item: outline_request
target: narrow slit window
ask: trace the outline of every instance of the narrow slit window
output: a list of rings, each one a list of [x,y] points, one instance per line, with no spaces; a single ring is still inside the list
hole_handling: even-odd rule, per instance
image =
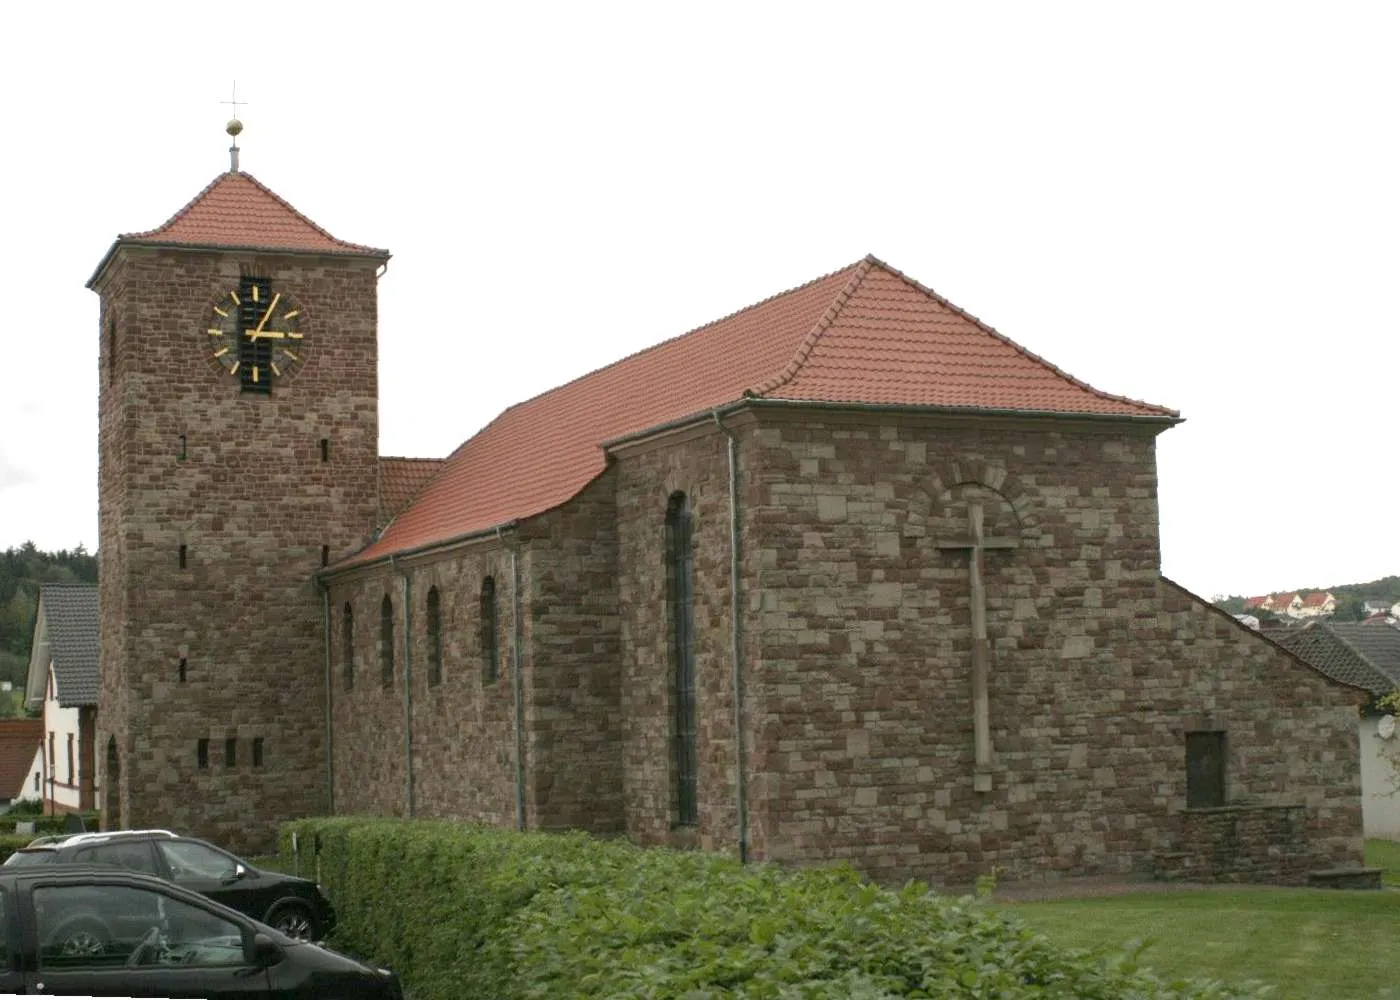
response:
[[[178,454],[179,460],[183,461],[187,459],[188,450],[187,449],[188,442],[186,433],[179,436],[179,450]]]
[[[480,644],[483,667],[483,675],[485,683],[495,683],[499,677],[498,603],[496,593],[494,578],[487,575],[482,584],[480,598]]]
[[[442,648],[440,595],[437,586],[429,588],[426,605],[426,625],[428,649],[428,686],[436,686],[442,682]]]
[[[178,554],[178,564],[180,569],[184,569],[187,568],[188,555],[188,549],[186,544],[180,544]]]
[[[237,752],[237,738],[229,737],[225,741],[224,763],[227,768],[232,768],[236,766]]]
[[[674,733],[673,756],[677,824],[687,826],[698,824],[698,757],[696,711],[692,529],[691,513],[685,493],[676,493],[670,498],[666,516],[666,545],[668,618],[672,683],[671,695]]]
[[[178,678],[181,683],[187,682],[187,659],[182,657],[179,661],[178,668]]]
[[[209,740],[206,738],[200,738],[197,742],[197,767],[201,770],[206,770],[209,766]]]
[[[115,319],[109,319],[107,326],[107,377],[109,385],[113,382],[117,363],[117,335]]]
[[[384,689],[392,688],[394,675],[394,624],[392,600],[386,594],[381,601],[380,626],[380,651],[381,684]]]
[[[346,691],[352,690],[354,686],[354,619],[352,605],[348,602],[343,606],[341,639],[342,645],[342,666],[343,686]]]
[[[324,567],[328,565],[329,561],[329,555],[330,549],[328,545],[321,545],[321,566]]]
[[[325,463],[330,461],[330,440],[327,438],[322,438],[319,443],[321,462]]]
[[[264,737],[255,737],[252,742],[252,766],[259,767],[263,766],[264,758]]]

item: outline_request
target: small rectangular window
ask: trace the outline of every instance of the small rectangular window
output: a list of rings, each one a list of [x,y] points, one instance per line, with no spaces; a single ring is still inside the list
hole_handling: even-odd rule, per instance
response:
[[[321,566],[324,567],[328,565],[329,561],[329,546],[324,544],[321,548]]]
[[[252,765],[255,767],[262,767],[264,759],[264,739],[261,737],[254,737],[252,744]]]
[[[1205,808],[1220,807],[1226,804],[1226,735],[1222,730],[1186,733],[1187,791],[1187,808]]]
[[[178,670],[178,677],[180,682],[185,682],[187,678],[187,659],[182,657],[179,661]]]
[[[187,435],[182,433],[179,437],[179,449],[178,456],[179,460],[183,461],[187,459]]]
[[[197,769],[204,770],[209,767],[209,740],[206,738],[200,738],[197,742]]]
[[[330,450],[330,442],[328,438],[322,438],[319,443],[320,445],[321,462],[329,462]]]
[[[76,778],[74,758],[74,733],[67,733],[67,784],[73,787],[76,783]]]
[[[179,568],[183,569],[187,568],[187,545],[182,543],[179,547],[178,558]]]
[[[225,744],[224,759],[225,767],[230,768],[236,766],[237,748],[237,739],[231,737],[226,739]]]

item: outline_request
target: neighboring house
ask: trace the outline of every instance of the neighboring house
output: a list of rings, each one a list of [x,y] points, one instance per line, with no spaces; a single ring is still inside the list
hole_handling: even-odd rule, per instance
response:
[[[1243,606],[1245,611],[1250,611],[1267,608],[1268,596],[1258,596],[1254,597],[1246,598]]]
[[[1256,631],[1260,630],[1260,621],[1256,616],[1247,614],[1238,614],[1233,616],[1237,621],[1249,628]]]
[[[1269,596],[1264,605],[1266,609],[1271,611],[1276,615],[1288,617],[1296,617],[1296,610],[1301,606],[1302,600],[1299,594],[1292,592],[1284,594]]]
[[[92,584],[52,584],[41,586],[26,687],[26,707],[33,711],[42,708],[41,785],[47,811],[54,812],[96,809],[96,769],[94,755],[97,707],[100,693],[98,587]]]
[[[39,755],[43,730],[43,721],[39,719],[0,719],[0,808],[19,800],[39,797],[31,790],[35,784],[33,780],[33,766]]]
[[[1312,618],[1332,615],[1336,609],[1336,599],[1334,595],[1328,592],[1314,592],[1303,598],[1294,612],[1295,617],[1306,618]]]
[[[1400,686],[1400,628],[1385,621],[1358,622],[1314,622],[1304,627],[1269,634],[1280,644],[1331,677],[1346,683],[1362,686],[1379,698]],[[1397,775],[1386,757],[1387,743],[1392,755],[1400,754],[1400,737],[1390,725],[1381,722],[1389,713],[1372,708],[1363,713],[1360,723],[1360,744],[1364,831],[1366,836],[1400,841],[1400,794],[1395,794]]]
[[[1367,617],[1378,614],[1387,615],[1392,614],[1392,603],[1386,600],[1368,600],[1363,603],[1363,611]]]

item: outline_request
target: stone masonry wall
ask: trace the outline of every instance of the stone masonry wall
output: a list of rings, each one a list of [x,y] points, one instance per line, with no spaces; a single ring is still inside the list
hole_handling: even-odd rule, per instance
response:
[[[393,573],[386,565],[332,585],[332,685],[335,809],[339,814],[406,815],[408,795],[404,720],[405,641],[411,642],[414,815],[425,817],[467,819],[505,827],[516,823],[514,724],[514,695],[511,681],[512,601],[509,554],[499,542],[489,542],[421,562],[399,566]],[[487,682],[482,644],[481,590],[487,576],[494,580],[497,597],[498,678]],[[426,608],[431,589],[438,589],[441,624],[442,669],[439,683],[432,683]],[[393,605],[394,644],[391,682],[383,685],[380,607],[386,594]],[[345,604],[352,607],[353,681],[347,685],[345,665]],[[405,616],[405,574],[411,580],[412,614]]]
[[[758,856],[804,863],[846,859],[877,877],[965,883],[997,866],[1009,877],[1149,871],[1154,852],[1172,847],[1185,797],[1185,732],[1204,724],[1227,729],[1231,800],[1308,807],[1307,843],[1318,864],[1359,856],[1360,816],[1354,694],[1327,681],[1229,618],[1198,608],[1160,580],[1153,428],[1057,421],[940,422],[766,413],[752,448],[754,497],[746,509],[761,556],[761,665],[754,670],[753,835]],[[985,554],[993,760],[991,792],[974,791],[968,553],[937,546],[966,539],[972,502],[984,508],[987,534],[1016,544]]]
[[[123,248],[100,286],[103,320],[114,318],[116,354],[111,382],[106,381],[109,341],[103,329],[103,392],[99,410],[102,638],[104,679],[100,743],[118,737],[120,824],[172,826],[246,851],[270,845],[278,821],[325,806],[322,602],[313,581],[325,547],[331,560],[361,547],[374,525],[377,451],[375,263],[309,256],[200,253]],[[213,359],[206,330],[213,302],[228,294],[244,271],[270,277],[276,288],[294,294],[305,315],[304,366],[269,396],[244,393]],[[208,740],[207,765],[197,762],[197,741]],[[254,741],[262,748],[262,763],[253,764]],[[186,545],[186,566],[179,567],[179,546]]]
[[[643,843],[695,844],[712,850],[733,850],[737,844],[731,655],[730,534],[727,439],[712,426],[624,454],[617,464],[617,490],[625,804],[628,836]],[[676,814],[672,632],[667,602],[666,515],[670,496],[685,492],[692,510],[697,738],[697,828],[676,829]],[[737,422],[735,430],[742,442],[752,430],[751,423]],[[752,662],[754,644],[745,662]]]
[[[623,829],[622,724],[619,708],[624,675],[619,663],[619,595],[617,583],[618,527],[615,474],[610,470],[564,506],[530,521],[522,533],[529,590],[526,635],[526,731],[528,735],[530,826],[546,829],[580,828],[599,833],[617,833]]]

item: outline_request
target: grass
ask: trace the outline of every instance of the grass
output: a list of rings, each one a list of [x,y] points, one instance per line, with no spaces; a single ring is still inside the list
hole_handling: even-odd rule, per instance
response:
[[[1278,1000],[1400,1000],[1400,978],[1392,967],[1392,950],[1400,939],[1400,893],[1329,890],[1246,889],[1144,894],[1007,905],[1008,909],[1059,944],[1071,947],[1117,950],[1134,942],[1147,941],[1139,961],[1167,978],[1206,978],[1236,984],[1257,980],[1275,987]],[[1381,868],[1386,885],[1400,885],[1400,842],[1367,841],[1366,863]]]

